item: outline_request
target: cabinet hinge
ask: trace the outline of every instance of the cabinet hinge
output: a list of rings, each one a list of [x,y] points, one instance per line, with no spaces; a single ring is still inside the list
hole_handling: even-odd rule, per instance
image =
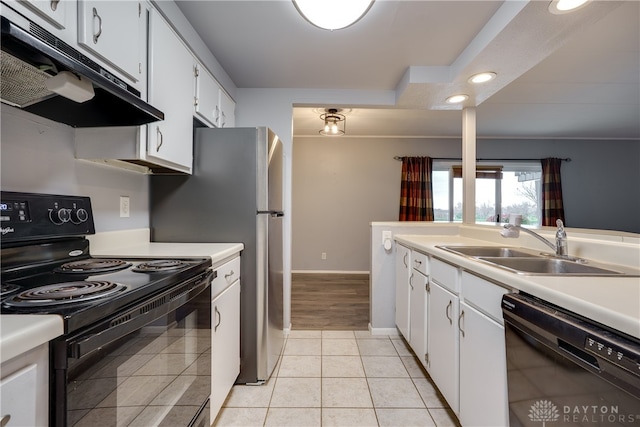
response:
[[[194,97],[194,106],[198,106],[199,101],[198,97]]]
[[[198,66],[194,66],[194,76],[197,77],[199,76],[199,70]]]
[[[430,283],[428,280],[425,285],[426,292],[429,293],[430,293]]]

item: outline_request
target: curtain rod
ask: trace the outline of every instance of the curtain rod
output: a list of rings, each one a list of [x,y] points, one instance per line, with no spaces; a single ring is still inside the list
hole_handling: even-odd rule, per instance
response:
[[[539,158],[538,159],[528,158],[517,159],[509,158],[477,158],[476,161],[537,161],[544,160]],[[456,161],[462,161],[462,158],[432,158],[433,160]],[[562,158],[559,160],[567,162],[571,162],[571,158]],[[402,156],[394,156],[393,159],[400,161],[402,160]]]

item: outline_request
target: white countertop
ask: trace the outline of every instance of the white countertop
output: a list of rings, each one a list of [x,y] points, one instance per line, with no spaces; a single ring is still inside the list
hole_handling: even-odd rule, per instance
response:
[[[528,293],[573,312],[640,339],[640,277],[577,277],[539,276],[521,275],[498,268],[467,257],[457,255],[436,247],[436,245],[499,246],[495,243],[459,236],[413,235],[396,235],[395,240],[401,243],[437,257],[511,288]]]
[[[1,362],[4,362],[26,352],[59,336],[64,333],[64,328],[62,318],[57,315],[0,315],[0,356]]]
[[[212,258],[212,262],[214,266],[240,253],[243,249],[244,245],[240,243],[171,243],[149,242],[143,242],[117,247],[108,247],[96,249],[92,247],[90,251],[93,256],[150,257],[201,257],[208,256]]]

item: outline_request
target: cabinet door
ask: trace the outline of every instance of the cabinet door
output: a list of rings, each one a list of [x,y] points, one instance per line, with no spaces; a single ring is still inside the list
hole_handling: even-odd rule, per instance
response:
[[[459,379],[458,326],[457,322],[459,306],[458,297],[447,290],[432,280],[430,284],[428,319],[428,364],[427,369],[435,383],[449,404],[454,413],[458,414],[459,408],[459,397],[458,393]]]
[[[219,94],[219,103],[221,112],[219,120],[219,127],[223,128],[226,127],[235,127],[235,103],[231,97],[220,87]]]
[[[459,320],[460,338],[460,413],[459,418],[463,426],[505,426],[509,424],[508,415],[507,382],[505,339],[504,327],[465,303],[461,303]]]
[[[410,319],[409,323],[410,329],[410,345],[422,364],[426,367],[427,339],[427,311],[428,301],[427,294],[428,278],[414,269],[412,272],[412,278],[410,290]]]
[[[195,92],[194,97],[194,115],[209,127],[217,127],[220,116],[219,93],[220,89],[214,78],[200,63],[196,62],[194,66],[194,88]]]
[[[187,48],[155,9],[151,9],[150,18],[150,51],[149,102],[165,113],[165,121],[148,124],[148,142],[147,153],[150,157],[164,161],[176,169],[191,173],[193,156],[193,117],[192,113],[193,97],[193,78],[192,57]]]
[[[140,26],[144,24],[141,5],[136,1],[112,1],[78,0],[78,43],[86,49],[95,54],[126,75],[134,81],[139,80],[142,59],[140,53],[138,39],[140,32]]]
[[[212,301],[212,321],[211,394],[210,401],[211,421],[213,422],[240,372],[240,281],[238,280]]]
[[[19,2],[36,12],[41,17],[58,29],[64,29],[67,25],[66,21],[68,6],[72,3],[62,0],[22,0]]]
[[[410,342],[409,319],[410,314],[409,311],[409,285],[411,270],[411,251],[407,248],[401,245],[396,245],[396,280],[395,282],[396,290],[395,322],[397,327],[406,340]]]

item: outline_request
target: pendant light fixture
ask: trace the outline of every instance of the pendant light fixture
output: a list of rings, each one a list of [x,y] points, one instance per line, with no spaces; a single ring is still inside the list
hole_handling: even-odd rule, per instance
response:
[[[340,136],[345,134],[346,124],[346,116],[338,112],[342,110],[340,110],[335,108],[325,109],[326,112],[320,115],[320,119],[323,120],[324,124],[323,128],[318,132],[322,135],[327,136]]]
[[[366,14],[373,4],[374,0],[293,0],[293,4],[301,15],[314,26],[331,31],[348,27],[354,24]]]

